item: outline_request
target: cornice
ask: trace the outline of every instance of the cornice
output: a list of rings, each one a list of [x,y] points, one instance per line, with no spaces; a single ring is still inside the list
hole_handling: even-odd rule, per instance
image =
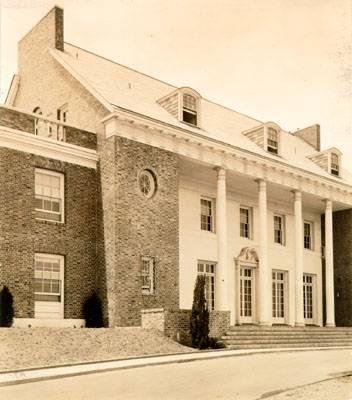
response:
[[[97,152],[93,150],[70,144],[63,142],[41,137],[3,126],[0,126],[0,147],[3,147],[48,158],[54,159],[82,166],[89,168],[96,169],[98,158]]]
[[[298,190],[315,195],[322,198],[329,198],[352,206],[352,186],[291,165],[281,160],[274,160],[270,158],[206,136],[202,134],[161,122],[148,117],[120,108],[102,120],[105,125],[106,137],[117,135],[167,150],[189,158],[194,159],[214,166],[223,167],[248,175],[256,179],[263,179],[286,187],[292,190]]]

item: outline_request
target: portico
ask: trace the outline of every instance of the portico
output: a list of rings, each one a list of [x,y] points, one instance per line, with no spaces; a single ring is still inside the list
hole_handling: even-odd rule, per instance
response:
[[[303,326],[307,324],[334,326],[332,209],[343,208],[343,204],[305,192],[301,184],[301,190],[294,190],[265,179],[256,179],[223,167],[213,169],[184,158],[181,163],[180,197],[181,205],[180,227],[181,251],[181,305],[183,296],[182,279],[182,254],[188,254],[186,242],[193,234],[192,250],[196,254],[194,262],[198,259],[212,261],[215,266],[215,310],[231,310],[231,324],[253,323],[263,325],[270,325],[279,323],[294,326]],[[214,200],[215,227],[213,232],[201,232],[197,235],[188,231],[189,220],[183,224],[183,214],[182,199],[196,203],[203,195]],[[244,206],[250,209],[251,215],[250,229],[252,234],[245,238],[240,235],[240,217],[238,209]],[[325,214],[326,289],[321,286],[322,278],[321,225],[321,214]],[[279,244],[274,242],[274,220],[276,216],[281,216],[283,238]],[[322,293],[324,289],[326,293],[327,320],[322,320]],[[212,176],[212,185],[204,181],[206,175]],[[197,219],[193,217],[192,223],[197,224]],[[195,241],[204,243],[196,246]],[[308,226],[312,231],[307,232]]]

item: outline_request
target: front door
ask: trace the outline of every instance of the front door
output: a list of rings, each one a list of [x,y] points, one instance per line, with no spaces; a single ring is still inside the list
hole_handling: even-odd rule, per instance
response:
[[[306,324],[313,324],[314,322],[314,309],[313,311],[314,303],[314,276],[309,274],[304,274],[303,277],[303,293],[304,315],[304,319]]]
[[[280,271],[274,271],[273,269],[272,274],[272,315],[274,323],[285,323],[286,313],[286,272]]]
[[[247,267],[241,266],[240,269],[240,323],[253,323],[255,310],[254,311],[255,299],[255,289],[254,268]]]

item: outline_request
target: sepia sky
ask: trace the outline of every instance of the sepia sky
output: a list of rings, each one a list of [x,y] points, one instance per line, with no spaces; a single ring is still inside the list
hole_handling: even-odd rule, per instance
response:
[[[352,0],[1,0],[1,102],[4,101],[12,75],[16,72],[17,42],[28,30],[56,4],[65,10],[65,40],[79,46],[177,86],[189,86],[200,92],[204,97],[264,121],[274,121],[288,132],[320,122],[323,148],[335,146],[343,150],[345,163],[352,172]]]

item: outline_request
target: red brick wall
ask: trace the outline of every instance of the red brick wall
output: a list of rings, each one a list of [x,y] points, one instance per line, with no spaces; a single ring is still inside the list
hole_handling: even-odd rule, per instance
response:
[[[36,252],[57,254],[65,256],[65,318],[82,318],[82,303],[96,284],[96,170],[54,160],[50,160],[37,156],[0,147],[0,228],[0,286],[8,285],[14,296],[15,317],[34,317],[34,256]],[[34,167],[46,168],[65,174],[65,223],[61,224],[36,220],[34,210]]]
[[[189,344],[191,343],[190,330],[190,326],[191,310],[187,309],[171,309],[167,310],[157,309],[142,310],[142,327],[148,329],[162,330],[166,336],[170,337],[182,343]],[[219,338],[226,333],[230,325],[230,311],[210,311],[209,318],[209,336]]]
[[[334,256],[334,274],[335,296],[335,318],[337,326],[352,326],[352,209],[336,212],[334,212],[333,217]]]
[[[106,271],[109,321],[110,325],[141,325],[140,309],[158,307],[175,308],[179,307],[178,258],[178,160],[176,155],[163,150],[118,137],[111,137],[102,145],[101,157],[102,206],[104,218],[104,258]],[[141,286],[141,255],[148,255],[156,257],[156,291],[154,295],[142,295]],[[155,195],[149,199],[144,198],[139,191],[137,178],[140,169],[149,168],[156,172],[158,189]]]
[[[29,133],[34,134],[35,117],[33,115],[24,113],[19,111],[10,109],[6,107],[0,107],[0,125],[25,132]],[[79,129],[66,125],[65,130],[66,142],[72,144],[90,149],[96,150],[97,146],[97,137],[95,133]]]

